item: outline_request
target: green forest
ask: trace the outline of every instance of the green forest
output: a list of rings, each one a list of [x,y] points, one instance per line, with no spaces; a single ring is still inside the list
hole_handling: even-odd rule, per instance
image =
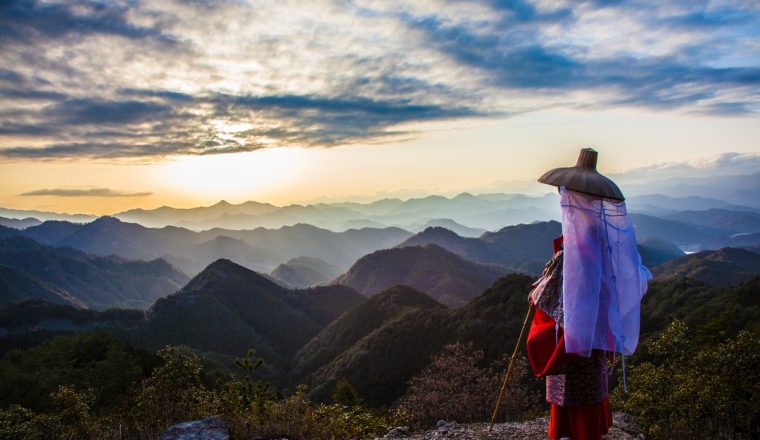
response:
[[[253,350],[228,359],[182,346],[167,346],[155,352],[145,350],[106,329],[78,333],[38,335],[8,351],[0,359],[0,439],[152,439],[177,422],[216,416],[229,423],[232,438],[348,439],[377,437],[400,425],[424,430],[442,419],[463,423],[488,421],[506,362],[505,355],[516,335],[499,355],[490,355],[487,344],[470,335],[445,345],[403,385],[404,393],[388,405],[369,404],[358,390],[367,389],[358,377],[331,382],[329,392],[312,393],[306,385],[270,382],[264,379],[268,361]],[[685,279],[653,283],[642,305],[642,340],[636,355],[626,359],[625,393],[619,357],[611,385],[613,410],[631,414],[647,439],[751,439],[760,437],[760,299],[760,277],[740,285],[716,288]],[[498,420],[531,420],[547,414],[548,407],[543,401],[542,381],[531,376],[525,360],[518,361],[517,378],[511,382]],[[438,306],[420,309],[416,302],[412,313],[397,309],[398,317],[390,324],[378,323],[379,333],[405,335],[409,332],[392,329],[413,324],[446,311]],[[499,295],[506,295],[516,311],[526,286],[521,276],[500,279],[502,285],[520,285],[499,291],[499,282],[474,303],[498,303]],[[407,297],[394,290],[375,298],[386,302],[385,310]],[[471,317],[460,324],[463,328],[477,320],[474,309],[465,308],[459,313]],[[338,329],[353,321],[366,326],[349,313],[335,323]],[[402,358],[388,360],[388,364],[404,363],[403,350],[398,352]],[[482,328],[474,334],[488,339]],[[452,334],[467,335],[462,329]]]

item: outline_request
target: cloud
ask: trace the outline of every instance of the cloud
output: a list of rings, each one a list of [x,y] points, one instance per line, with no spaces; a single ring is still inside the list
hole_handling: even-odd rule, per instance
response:
[[[42,38],[48,39],[65,37],[73,35],[106,34],[135,39],[153,38],[166,42],[174,42],[174,39],[155,26],[146,26],[130,23],[127,17],[129,10],[128,6],[112,2],[96,2],[86,1],[69,4],[43,2],[32,0],[9,0],[0,9],[0,20],[4,24],[0,30],[0,40],[24,40]]]
[[[62,124],[77,125],[127,124],[144,121],[148,119],[170,116],[170,107],[159,103],[130,100],[124,101],[105,101],[94,99],[66,99],[42,111],[42,116],[53,121],[57,121]]]
[[[87,188],[83,189],[61,188],[56,188],[52,189],[44,189],[36,190],[20,194],[22,196],[45,196],[68,197],[143,197],[152,195],[152,192],[129,192],[114,190],[107,188]]]
[[[754,87],[760,86],[760,67],[713,67],[687,64],[675,56],[642,58],[624,54],[611,57],[597,57],[589,59],[565,53],[562,48],[553,48],[528,39],[526,43],[515,45],[509,36],[510,32],[483,32],[471,26],[449,25],[436,16],[419,18],[402,16],[404,22],[423,33],[431,45],[460,63],[484,72],[489,82],[496,87],[511,89],[529,89],[551,91],[614,90],[611,98],[601,98],[596,106],[637,106],[653,108],[681,108],[709,101],[716,96],[715,88]],[[711,103],[700,109],[703,114],[752,114],[756,111],[757,99],[750,98],[745,102]]]
[[[13,160],[71,158],[160,158],[173,155],[221,154],[282,146],[323,147],[378,143],[411,138],[430,123],[478,118],[504,117],[540,109],[607,109],[625,107],[690,114],[735,117],[756,115],[760,109],[760,56],[758,52],[760,9],[755,2],[709,3],[682,1],[664,3],[650,0],[555,2],[521,0],[348,2],[331,0],[269,2],[255,6],[239,1],[94,2],[12,0],[0,8],[0,156]]]
[[[319,146],[328,147],[362,141],[371,142],[404,135],[409,132],[388,129],[403,123],[422,122],[454,118],[484,116],[488,114],[467,108],[414,103],[406,100],[380,100],[352,97],[329,97],[294,95],[242,96],[223,94],[192,96],[183,93],[130,89],[126,94],[132,98],[124,101],[67,100],[43,110],[45,125],[0,123],[0,134],[42,135],[76,133],[74,142],[53,144],[40,147],[11,147],[0,149],[0,156],[8,158],[43,158],[74,157],[107,158],[130,157],[160,157],[181,154],[202,155],[241,152],[283,145]],[[213,121],[247,121],[242,126],[210,129]],[[117,125],[123,130],[102,130],[103,125]],[[160,103],[133,99],[138,97],[162,99]],[[207,114],[195,117],[201,108]]]
[[[760,169],[760,153],[725,152],[717,155],[684,161],[663,162],[627,170],[611,173],[610,176],[617,181],[632,183],[675,177],[698,177],[710,175],[742,175],[757,174]]]

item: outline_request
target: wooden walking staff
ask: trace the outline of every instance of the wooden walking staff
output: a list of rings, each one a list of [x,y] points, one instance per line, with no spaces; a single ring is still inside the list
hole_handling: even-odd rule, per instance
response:
[[[521,330],[508,367],[503,380],[497,401],[496,402],[493,412],[489,429],[489,433],[491,432],[497,416],[502,398],[510,377],[513,366],[523,340],[524,335],[530,319],[531,313],[533,310],[533,304],[529,302],[529,307]]]

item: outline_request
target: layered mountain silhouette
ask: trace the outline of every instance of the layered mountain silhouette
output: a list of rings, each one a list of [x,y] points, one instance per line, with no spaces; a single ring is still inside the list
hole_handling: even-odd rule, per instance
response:
[[[685,254],[682,250],[672,243],[655,237],[645,237],[638,240],[638,247],[639,253],[642,259],[642,263],[649,268],[651,268],[671,260],[684,256]]]
[[[651,181],[647,183],[626,185],[626,194],[633,195],[656,194],[665,194],[672,198],[698,197],[709,199],[716,199],[734,205],[760,208],[760,202],[757,195],[760,190],[760,173],[744,175],[716,175],[696,177],[675,177]],[[677,208],[680,209],[705,209],[705,207]],[[709,206],[717,208],[726,208],[726,206]]]
[[[366,303],[347,313],[337,321],[332,323],[298,352],[297,363],[290,375],[297,378],[303,377],[317,370],[347,352],[357,343],[368,335],[392,321],[400,319],[406,319],[406,314],[410,312],[424,309],[446,309],[444,306],[423,293],[407,286],[400,285],[389,288],[383,292],[370,298]]]
[[[671,220],[730,231],[734,233],[760,233],[760,212],[741,211],[722,209],[709,209],[705,210],[696,210],[680,211],[669,215],[663,218]]]
[[[390,228],[378,229],[373,228],[353,229],[338,233],[306,224],[297,224],[276,229],[256,228],[258,229],[236,231],[220,229],[214,229],[197,234],[203,239],[207,239],[220,235],[224,235],[242,240],[252,246],[266,250],[275,254],[283,262],[302,256],[319,258],[344,270],[365,254],[380,249],[391,247],[401,242],[413,234],[398,228]],[[269,272],[274,269],[276,265],[263,271]]]
[[[39,225],[20,230],[0,226],[0,238],[18,235],[33,239],[41,243],[56,246],[67,246],[100,256],[115,255],[130,259],[152,260],[158,258],[164,258],[186,273],[195,274],[212,262],[220,258],[231,259],[252,269],[268,273],[284,262],[300,256],[318,258],[345,270],[360,257],[375,250],[394,246],[410,236],[409,232],[396,228],[375,229],[371,228],[349,230],[339,233],[303,224],[274,229],[233,230],[217,229],[199,232],[173,226],[168,226],[158,229],[147,228],[139,224],[124,222],[114,217],[102,217],[92,222],[83,224],[60,221],[46,221]]]
[[[56,304],[38,299],[7,304],[0,308],[0,333],[18,338],[31,334],[49,334],[105,328],[143,348],[156,350],[167,345],[179,345],[203,352],[209,352],[229,356],[240,356],[252,347],[267,361],[268,375],[274,380],[286,371],[295,353],[328,324],[347,311],[355,308],[366,301],[365,297],[349,287],[339,285],[323,286],[306,289],[287,289],[271,281],[262,275],[223,258],[211,264],[175,293],[158,300],[146,311],[115,309],[99,312],[88,310],[81,311],[69,305]],[[9,341],[0,339],[0,347],[9,345]]]
[[[157,299],[175,291],[187,282],[188,278],[165,261],[160,259],[149,261],[130,261],[115,257],[101,257],[87,254],[73,248],[47,246],[27,238],[16,236],[0,240],[0,265],[5,266],[1,292],[4,302],[28,298],[42,298],[55,302],[99,309],[113,307],[136,308],[146,308]]]
[[[717,198],[712,198],[697,196],[676,197],[659,194],[646,194],[629,197],[626,200],[626,204],[629,211],[659,216],[668,216],[680,211],[701,211],[714,209],[740,211],[750,211],[754,209],[752,207],[734,204]]]
[[[164,257],[173,264],[186,270],[192,274],[198,273],[211,263],[224,257],[249,268],[265,270],[273,265],[280,257],[266,249],[252,246],[240,239],[220,235],[206,241],[193,243],[197,237],[192,237],[189,245],[174,244],[171,249],[171,254]]]
[[[140,345],[153,349],[159,348],[167,344],[184,345],[200,350],[232,355],[238,355],[253,347],[273,365],[282,366],[328,322],[347,310],[355,307],[364,301],[363,296],[344,286],[332,286],[303,290],[290,290],[274,283],[262,275],[228,260],[221,259],[211,264],[176,293],[157,301],[147,312],[147,323],[140,335]]]
[[[347,313],[332,323],[298,352],[290,378],[290,383],[306,383],[312,386],[312,397],[322,400],[329,398],[337,380],[345,378],[354,386],[365,401],[372,405],[388,405],[402,395],[410,378],[425,367],[444,345],[455,342],[473,342],[476,348],[484,350],[488,359],[495,359],[513,349],[526,311],[526,300],[533,278],[512,273],[500,279],[484,292],[465,306],[455,309],[448,309],[420,292],[405,286],[392,287],[371,298],[368,302]]]
[[[463,193],[454,197],[430,196],[406,199],[384,199],[369,203],[344,202],[340,203],[316,203],[305,205],[296,204],[280,206],[252,201],[236,205],[223,201],[211,206],[186,209],[163,207],[152,210],[135,209],[113,215],[127,222],[136,222],[148,227],[179,226],[199,231],[215,228],[235,229],[276,228],[304,223],[338,232],[353,227],[379,227],[398,226],[415,232],[429,226],[446,226],[468,236],[480,235],[484,229],[494,230],[509,224],[557,218],[558,208],[556,195],[533,197],[518,194],[478,195]]]
[[[319,258],[307,257],[297,257],[286,262],[280,265],[272,271],[271,275],[277,280],[287,286],[299,288],[303,288],[325,283],[334,279],[341,274],[341,269]]]
[[[691,278],[714,287],[739,284],[760,275],[760,255],[744,249],[728,248],[717,250],[706,250],[679,258],[665,263],[654,268],[653,273],[656,279],[663,280],[686,278]]]
[[[35,298],[58,304],[64,304],[80,308],[88,307],[80,300],[67,291],[33,276],[24,271],[0,263],[0,304],[6,304]]]
[[[32,345],[53,334],[109,328],[117,335],[147,349],[157,349],[167,344],[180,345],[211,355],[238,356],[253,347],[267,361],[264,375],[282,387],[303,383],[310,384],[314,399],[327,400],[333,391],[337,380],[348,379],[366,402],[372,405],[389,405],[403,394],[410,378],[425,367],[444,345],[455,342],[473,342],[476,348],[484,350],[487,361],[497,360],[514,346],[526,308],[526,298],[534,278],[519,274],[507,274],[460,308],[448,308],[419,290],[404,285],[394,285],[367,299],[348,286],[333,285],[297,290],[283,288],[262,275],[227,260],[217,260],[176,293],[157,301],[148,311],[112,309],[100,312],[36,299],[0,306],[0,351]],[[677,278],[653,282],[642,304],[642,339],[662,330],[672,317],[683,319],[703,337],[721,337],[708,329],[752,329],[756,331],[760,309],[756,293],[760,279],[756,277],[738,286],[712,287],[692,278]],[[391,249],[401,251],[415,248]]]
[[[30,217],[18,219],[16,218],[12,218],[0,217],[0,226],[17,229],[24,229],[31,226],[35,226],[41,223],[41,221],[35,218]]]
[[[3,208],[0,207],[0,216],[8,218],[19,219],[33,218],[40,221],[57,220],[61,220],[73,222],[87,222],[92,221],[97,218],[97,216],[82,214],[71,214],[33,210],[27,210]]]
[[[555,221],[509,226],[495,232],[487,232],[477,238],[462,237],[449,230],[439,227],[431,227],[399,244],[399,247],[435,244],[470,261],[487,264],[496,264],[510,270],[537,276],[541,273],[547,261],[551,258],[552,252],[551,244],[554,239],[562,234],[561,224]],[[685,255],[676,245],[658,238],[645,236],[639,243],[639,251],[646,266],[653,267],[666,261]]]
[[[680,221],[675,221],[643,214],[632,213],[630,216],[636,230],[637,239],[642,239],[648,237],[656,237],[673,243],[682,248],[700,249],[707,243],[714,242],[717,238],[730,236],[731,232],[713,227],[690,224]]]
[[[110,309],[103,311],[73,307],[69,305],[55,303],[42,299],[28,299],[21,301],[0,305],[0,356],[12,349],[27,348],[37,344],[56,335],[61,334],[109,329],[115,334],[126,339],[130,333],[141,329],[145,322],[145,314],[144,310],[128,309]]]
[[[408,246],[376,251],[359,259],[347,272],[336,279],[336,283],[347,285],[368,296],[374,295],[394,285],[403,284],[424,292],[438,301],[448,306],[455,307],[464,304],[479,294],[501,276],[508,272],[505,268],[494,265],[479,264],[464,259],[435,244],[419,246]]]
[[[223,200],[211,206],[183,209],[164,206],[153,210],[135,209],[120,213],[116,216],[124,221],[138,223],[150,227],[161,227],[169,225],[175,225],[180,222],[193,224],[211,220],[225,216],[242,215],[258,215],[272,212],[278,209],[275,205],[252,201],[234,205]]]
[[[401,243],[399,247],[435,244],[444,248],[468,260],[480,263],[488,263],[499,264],[512,270],[533,274],[539,274],[552,254],[551,244],[553,239],[562,234],[560,222],[550,221],[524,225],[508,226],[496,232],[486,232],[478,238],[470,238],[462,237],[447,229],[439,227],[431,227]]]

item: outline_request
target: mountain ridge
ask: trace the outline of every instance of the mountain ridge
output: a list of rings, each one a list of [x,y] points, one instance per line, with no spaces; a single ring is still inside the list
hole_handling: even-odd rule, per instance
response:
[[[173,292],[182,286],[188,280],[187,276],[162,259],[157,259],[150,261],[131,261],[116,257],[105,257],[88,254],[70,247],[57,247],[45,245],[23,236],[13,236],[0,240],[0,263],[20,271],[38,280],[37,287],[28,287],[47,297],[50,295],[39,291],[39,281],[48,284],[63,292],[58,296],[75,298],[74,303],[98,309],[103,309],[116,306],[126,307],[145,308],[158,298]],[[16,280],[21,281],[17,275]]]
[[[394,285],[403,284],[424,292],[444,304],[455,307],[464,304],[509,271],[498,266],[475,263],[464,259],[436,244],[427,244],[420,246],[408,246],[379,250],[364,256],[355,262],[347,272],[335,279],[333,283],[348,285],[367,296],[372,296]]]

